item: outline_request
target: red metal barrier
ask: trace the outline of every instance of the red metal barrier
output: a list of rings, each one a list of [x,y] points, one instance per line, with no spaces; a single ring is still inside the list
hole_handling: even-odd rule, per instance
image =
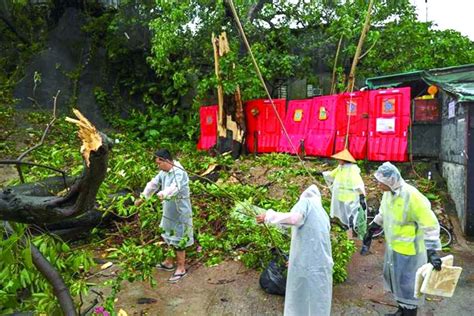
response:
[[[337,95],[331,95],[327,96],[322,96],[313,98],[312,103],[305,141],[305,154],[310,155],[328,157],[332,155],[334,148],[336,125],[336,109],[338,97]]]
[[[355,159],[365,159],[367,154],[368,117],[369,117],[368,109],[369,99],[369,95],[367,91],[358,91],[351,93],[338,94],[337,109],[335,153],[344,150],[348,121],[350,124],[348,140],[348,149]],[[349,121],[349,114],[350,116],[350,122]]]
[[[408,161],[408,152],[407,148],[408,140],[408,130],[410,122],[410,87],[402,88],[370,91],[370,113],[369,136],[368,159],[374,161]]]
[[[247,148],[249,152],[254,153],[254,152],[261,153],[276,152],[279,144],[281,129],[281,125],[271,104],[270,100],[258,99],[245,102],[244,106],[245,110],[247,130],[246,137]],[[281,119],[284,120],[285,116],[286,99],[274,99],[273,101],[276,108]]]
[[[312,99],[307,99],[303,100],[293,100],[289,102],[287,111],[284,122],[285,127],[291,141],[291,145],[287,137],[282,131],[279,143],[278,150],[280,152],[285,152],[295,154],[299,153],[301,145],[304,143],[307,132],[307,128],[310,117],[312,103]]]
[[[213,105],[211,106],[202,106],[200,109],[200,137],[197,145],[197,149],[202,150],[206,150],[210,148],[216,144],[217,140],[217,119],[218,105]]]

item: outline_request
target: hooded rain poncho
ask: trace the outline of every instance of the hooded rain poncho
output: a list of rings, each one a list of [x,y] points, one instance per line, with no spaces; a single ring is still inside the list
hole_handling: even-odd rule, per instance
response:
[[[375,175],[378,181],[390,187],[391,191],[384,192],[378,214],[374,220],[378,224],[383,226],[386,243],[384,263],[384,283],[385,289],[393,293],[400,305],[407,307],[420,305],[422,300],[416,298],[414,291],[416,270],[427,262],[426,249],[439,250],[441,246],[439,238],[439,223],[431,208],[430,201],[415,188],[404,181],[397,168],[390,163],[387,162],[380,166]]]
[[[161,170],[155,178],[148,182],[142,194],[146,198],[148,198],[157,191],[161,189],[157,194],[162,200],[163,210],[163,214],[160,226],[164,231],[161,235],[167,244],[181,248],[190,246],[194,243],[193,234],[192,209],[190,200],[189,179],[186,172],[178,161],[174,161],[172,169],[168,171]]]
[[[350,163],[347,163],[340,165],[332,171],[327,171],[323,172],[323,177],[330,188],[332,195],[331,199],[330,216],[339,218],[343,224],[349,227],[356,226],[355,220],[356,220],[360,205],[360,194],[365,194],[364,184],[360,174],[360,169],[356,164]],[[352,224],[350,221],[352,216]]]
[[[285,315],[290,316],[331,315],[333,261],[331,247],[329,217],[322,206],[320,193],[316,185],[311,185],[300,197],[299,201],[295,204],[290,213],[280,213],[272,211],[267,211],[265,222],[270,223],[292,225],[292,232],[285,299]]]

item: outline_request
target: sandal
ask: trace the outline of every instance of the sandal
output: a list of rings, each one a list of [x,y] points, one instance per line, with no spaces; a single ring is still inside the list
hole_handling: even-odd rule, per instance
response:
[[[181,273],[177,273],[175,272],[168,280],[169,283],[176,283],[186,276],[187,274],[187,272]]]
[[[160,263],[157,265],[157,269],[159,269],[167,271],[173,271],[175,269],[174,265],[168,266],[162,263]]]

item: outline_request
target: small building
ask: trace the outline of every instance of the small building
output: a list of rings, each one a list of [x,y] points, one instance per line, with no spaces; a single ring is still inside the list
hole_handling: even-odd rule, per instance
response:
[[[409,153],[415,158],[426,157],[439,160],[442,175],[447,182],[448,190],[456,206],[456,211],[464,234],[469,237],[474,237],[474,77],[474,64],[460,66],[411,72],[377,77],[367,79],[366,83],[369,89],[375,89],[393,87],[411,87],[412,111],[412,126],[409,145]]]

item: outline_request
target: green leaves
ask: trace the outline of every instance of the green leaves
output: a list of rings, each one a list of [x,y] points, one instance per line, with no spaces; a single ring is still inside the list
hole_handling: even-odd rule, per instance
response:
[[[46,312],[53,315],[59,307],[51,288],[42,275],[37,271],[32,262],[31,249],[32,244],[39,248],[43,254],[57,270],[61,273],[67,284],[74,288],[79,288],[83,292],[87,291],[83,286],[77,287],[74,286],[75,282],[81,282],[81,277],[85,277],[80,271],[85,271],[89,270],[92,264],[91,254],[86,251],[82,250],[78,252],[72,249],[66,244],[50,236],[46,235],[39,236],[34,238],[30,237],[23,241],[19,238],[23,233],[24,225],[15,225],[15,233],[8,239],[0,241],[0,290],[0,313],[3,314],[11,311],[11,309],[18,310],[34,310],[38,312]],[[73,296],[78,293],[72,292]],[[19,296],[19,293],[24,293]]]
[[[22,256],[24,261],[25,267],[29,269],[33,269],[34,268],[33,266],[31,252],[31,248],[29,240],[22,251]]]

